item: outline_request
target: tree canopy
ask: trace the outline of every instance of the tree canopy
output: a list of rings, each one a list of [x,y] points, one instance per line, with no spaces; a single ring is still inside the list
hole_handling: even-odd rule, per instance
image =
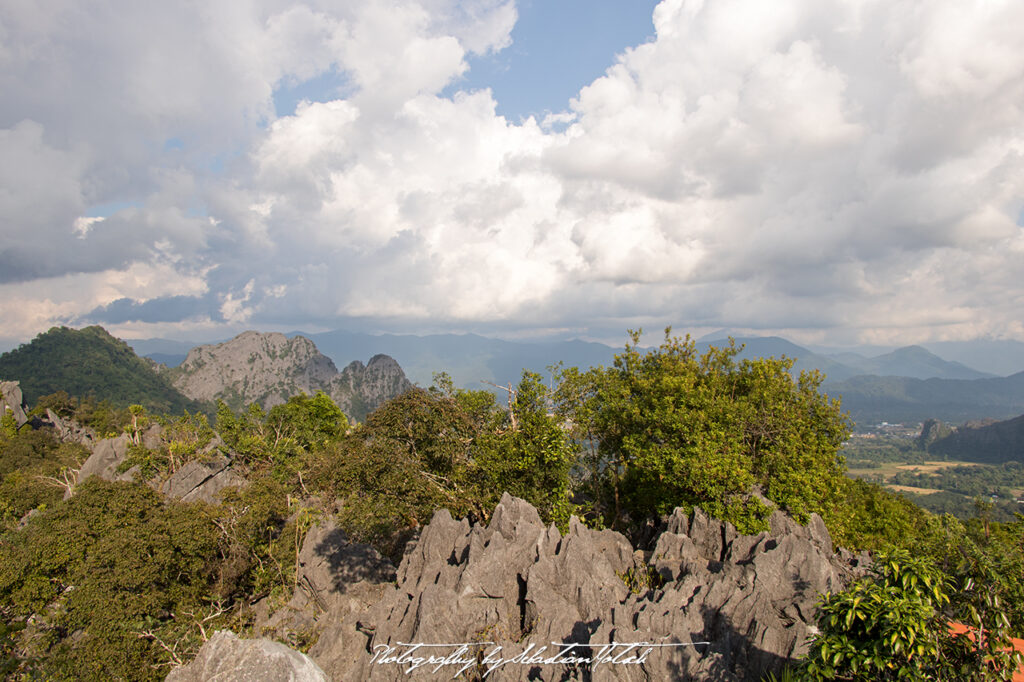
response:
[[[571,424],[577,439],[590,445],[591,496],[606,520],[615,526],[625,523],[625,515],[634,520],[670,513],[675,506],[700,506],[712,515],[732,522],[743,531],[765,530],[773,503],[805,522],[811,512],[825,513],[832,507],[845,471],[838,450],[848,435],[848,425],[837,404],[819,391],[823,377],[814,371],[791,377],[792,360],[780,359],[735,360],[740,350],[734,343],[699,354],[691,338],[672,337],[670,328],[658,349],[641,352],[638,331],[611,368],[563,371],[556,397],[559,413]]]

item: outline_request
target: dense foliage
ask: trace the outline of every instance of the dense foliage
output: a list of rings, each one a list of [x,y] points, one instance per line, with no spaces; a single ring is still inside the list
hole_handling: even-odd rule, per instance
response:
[[[91,396],[98,400],[108,400],[119,408],[138,403],[155,412],[179,413],[185,409],[192,411],[202,410],[205,406],[188,399],[152,369],[146,361],[137,357],[128,345],[112,336],[98,325],[78,330],[58,326],[39,335],[31,342],[0,356],[0,378],[19,381],[25,400],[31,404],[44,395],[62,391],[81,397]]]
[[[556,397],[560,413],[573,425],[575,436],[589,445],[590,488],[595,505],[607,522],[619,526],[670,512],[674,507],[699,505],[715,517],[728,520],[744,531],[764,530],[774,503],[804,522],[812,512],[822,513],[834,506],[844,469],[836,453],[849,432],[838,404],[819,392],[822,376],[814,372],[791,377],[792,360],[766,359],[735,361],[740,349],[732,345],[698,354],[693,340],[673,338],[668,329],[661,347],[643,354],[638,346],[638,332],[611,368],[597,368],[583,374],[574,368],[564,372]]]
[[[1010,680],[1021,661],[1020,655],[1012,652],[1010,622],[1001,607],[999,584],[989,582],[993,577],[976,564],[964,563],[950,577],[927,559],[903,551],[880,555],[872,568],[872,577],[855,583],[843,593],[824,596],[817,618],[819,630],[804,668],[809,678],[819,680]],[[966,624],[973,637],[951,632],[950,621]]]
[[[159,679],[170,666],[186,662],[214,627],[252,628],[254,602],[280,607],[295,590],[299,554],[305,534],[317,520],[331,516],[352,539],[370,543],[395,561],[438,508],[484,523],[504,491],[522,497],[537,507],[544,521],[564,525],[573,513],[592,523],[635,532],[678,506],[699,507],[747,532],[765,529],[770,512],[779,507],[803,522],[818,512],[840,546],[889,552],[870,579],[824,601],[817,644],[803,673],[885,679],[901,668],[925,677],[969,665],[992,667],[1005,633],[1024,633],[1024,518],[1004,524],[982,503],[971,522],[931,514],[874,482],[847,478],[840,448],[849,431],[838,404],[822,394],[820,374],[793,376],[788,359],[738,360],[734,344],[698,354],[692,341],[667,335],[659,348],[642,352],[637,333],[612,367],[555,371],[552,386],[526,371],[501,406],[490,392],[458,389],[442,374],[430,389],[414,389],[382,405],[361,424],[352,424],[326,394],[297,395],[267,411],[254,404],[239,412],[219,404],[214,423],[195,409],[164,415],[140,402],[76,398],[62,392],[42,396],[35,407],[90,426],[101,436],[125,433],[130,444],[121,472],[134,472],[135,483],[75,479],[86,453],[82,447],[59,443],[50,429],[15,428],[8,418],[0,431],[0,671],[16,679]],[[190,462],[226,457],[247,485],[224,490],[216,504],[181,504],[153,492]],[[949,617],[991,634],[979,647],[949,637],[943,628]],[[1016,483],[1017,467],[985,472],[985,485]],[[862,459],[890,466],[884,449],[862,451]],[[307,633],[275,632],[292,645],[308,644]],[[960,486],[968,486],[975,471],[949,470]]]
[[[33,667],[44,679],[63,680],[102,679],[161,679],[166,674],[153,665],[168,661],[170,653],[160,646],[160,641],[181,639],[180,629],[188,630],[192,618],[201,619],[213,611],[209,596],[214,582],[218,542],[217,531],[208,510],[201,506],[164,501],[156,492],[141,484],[114,484],[91,478],[66,502],[41,515],[22,531],[5,537],[0,564],[0,597],[5,622],[45,613],[47,618],[30,626],[26,640],[27,657],[40,659]]]

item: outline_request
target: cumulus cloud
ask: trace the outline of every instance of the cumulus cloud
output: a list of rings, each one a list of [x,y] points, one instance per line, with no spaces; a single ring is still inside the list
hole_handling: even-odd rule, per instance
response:
[[[608,70],[544,122],[505,120],[488,91],[443,93],[468,69],[466,56],[508,49],[518,10],[511,0],[381,0],[352,4],[269,1],[190,7],[144,2],[114,11],[69,3],[14,4],[0,15],[0,139],[0,280],[60,315],[138,324],[159,323],[325,328],[356,320],[371,327],[615,329],[628,326],[727,327],[783,333],[805,340],[896,342],[1019,334],[1021,229],[1024,189],[1024,50],[1013,28],[1024,23],[1024,7],[1008,0],[969,7],[958,1],[748,0],[665,0],[654,10],[655,39],[611,57]],[[290,116],[273,117],[273,92],[327,73],[344,74],[347,90],[331,101],[301,103]],[[186,283],[144,293],[113,284],[113,273],[157,267]],[[54,282],[67,277],[89,278],[88,293],[62,297]],[[130,207],[99,216],[93,207],[128,201]]]

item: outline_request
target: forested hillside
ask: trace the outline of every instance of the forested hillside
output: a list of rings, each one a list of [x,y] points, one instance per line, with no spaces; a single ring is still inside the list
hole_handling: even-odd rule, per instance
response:
[[[423,598],[420,617],[427,619],[440,574],[414,578],[424,566],[458,567],[459,592],[485,597],[509,582],[515,623],[495,622],[461,635],[514,643],[553,626],[536,622],[539,585],[558,586],[559,572],[596,571],[596,562],[619,556],[599,584],[587,583],[592,605],[614,598],[646,619],[671,590],[683,610],[699,591],[709,610],[688,615],[693,637],[714,640],[721,653],[704,667],[728,679],[754,679],[787,665],[814,679],[850,679],[853,670],[871,670],[877,679],[894,679],[899,670],[913,670],[918,679],[962,679],[963,670],[997,679],[1014,664],[999,648],[1024,628],[1024,523],[934,516],[875,484],[847,478],[839,449],[850,433],[840,405],[821,392],[820,374],[790,375],[791,360],[738,360],[735,346],[699,352],[692,341],[666,335],[663,344],[649,352],[639,348],[637,334],[609,367],[563,369],[550,383],[527,371],[503,406],[489,392],[459,389],[443,374],[430,389],[413,389],[388,401],[355,426],[327,394],[297,395],[266,410],[256,403],[238,411],[221,402],[213,424],[202,414],[159,415],[134,406],[114,416],[123,434],[85,449],[61,441],[59,424],[17,428],[8,417],[0,434],[0,669],[15,679],[158,679],[189,661],[215,629],[276,638],[344,671],[345,663],[328,643],[348,626],[372,640],[374,627],[346,622],[347,614],[377,602],[397,577]],[[811,643],[754,655],[765,643],[731,630],[710,604],[761,604],[744,622],[762,616],[822,633]],[[763,583],[789,586],[805,605],[795,610],[749,590]],[[611,613],[590,613],[583,602],[574,639],[611,625]],[[984,647],[948,635],[949,618],[986,630]],[[60,402],[62,420],[85,419],[80,402],[49,397],[34,412]],[[879,551],[873,575],[865,576],[864,561],[833,548]],[[816,617],[808,582],[833,591]],[[583,544],[594,554],[570,571],[567,555]],[[489,552],[502,556],[500,567],[479,564],[487,527]],[[552,558],[531,573],[511,566],[541,554]],[[325,592],[309,588],[314,565],[331,583]],[[541,535],[516,550],[517,532],[536,527]],[[445,547],[443,536],[466,537],[436,556],[423,547]],[[586,527],[623,533],[590,536]],[[317,560],[312,548],[325,548],[334,553]]]
[[[927,445],[928,452],[952,459],[991,463],[1015,462],[1024,463],[1024,415],[1008,420],[982,424],[966,423]]]
[[[82,398],[89,397],[121,407],[139,403],[155,413],[179,413],[184,410],[197,411],[210,407],[186,397],[155,371],[151,362],[138,357],[126,343],[113,337],[100,326],[93,326],[78,330],[62,327],[55,327],[39,335],[29,343],[0,356],[0,379],[18,381],[27,402],[33,404],[42,396],[62,391]]]
[[[983,418],[1006,419],[1024,413],[1024,371],[1011,376],[970,380],[933,378],[925,380],[903,377],[860,376],[829,384],[827,390],[842,395],[844,406],[859,424],[870,424],[882,421],[911,423],[934,419],[956,422]]]

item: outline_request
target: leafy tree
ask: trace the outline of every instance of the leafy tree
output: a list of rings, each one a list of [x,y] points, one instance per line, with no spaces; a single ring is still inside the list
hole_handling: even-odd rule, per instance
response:
[[[294,569],[291,559],[292,547],[295,542],[295,519],[291,518],[293,510],[291,493],[294,489],[268,472],[256,477],[243,489],[228,489],[223,495],[224,502],[216,511],[216,523],[222,532],[220,538],[220,552],[223,557],[215,593],[220,598],[227,598],[233,594],[264,595],[282,592],[293,582]]]
[[[33,509],[45,506],[51,506],[61,500],[64,490],[61,484],[64,472],[70,472],[78,469],[88,456],[87,450],[79,444],[60,443],[48,430],[35,430],[27,428],[0,431],[0,532],[5,528],[13,528],[24,515]]]
[[[859,479],[844,478],[839,483],[837,504],[822,514],[835,543],[843,547],[866,550],[879,550],[905,548],[913,538],[923,540],[938,532],[930,520],[932,516],[913,503],[904,495],[890,491],[877,484]]]
[[[177,471],[185,464],[199,456],[215,435],[205,414],[184,412],[181,416],[174,418],[156,418],[162,427],[159,436],[160,444],[155,447],[147,447],[142,440],[143,429],[149,425],[151,418],[142,407],[136,405],[129,409],[133,420],[126,428],[129,439],[128,455],[118,468],[119,473],[138,466],[137,480],[149,481],[156,477],[165,478]]]
[[[272,407],[267,416],[267,423],[277,437],[290,438],[301,448],[308,450],[325,447],[341,438],[349,427],[347,419],[341,410],[328,395],[322,391],[318,391],[312,398],[303,393],[291,397],[286,403]]]
[[[478,517],[484,513],[479,478],[471,475],[473,444],[479,433],[479,417],[464,409],[454,392],[415,389],[392,399],[370,414],[365,424],[331,447],[313,455],[308,485],[325,499],[343,499],[343,504],[338,516],[342,526],[352,537],[371,544],[398,560],[405,543],[420,525],[427,522],[435,509],[446,508],[456,515],[474,514]]]
[[[131,412],[125,407],[117,407],[109,400],[99,400],[90,394],[80,398],[71,396],[63,390],[40,397],[32,411],[34,415],[45,416],[47,409],[52,409],[59,417],[72,419],[82,426],[92,429],[100,438],[115,437],[126,429],[131,422]]]
[[[223,402],[218,402],[217,427],[226,444],[238,455],[242,463],[253,468],[277,467],[280,473],[293,466],[296,459],[304,452],[322,450],[340,441],[349,428],[348,420],[338,406],[321,390],[313,398],[303,393],[292,397],[286,403],[272,407],[268,414],[257,404],[251,404],[245,413],[237,415]]]
[[[570,472],[576,460],[577,449],[554,415],[548,413],[549,394],[539,375],[525,370],[515,393],[514,408],[516,416],[515,429],[512,425],[511,415],[500,413],[497,427],[479,438],[473,453],[473,464],[487,480],[487,487],[495,493],[507,492],[527,500],[537,508],[542,518],[562,524],[567,523],[574,508],[570,501]]]
[[[478,434],[478,422],[462,408],[455,396],[436,391],[413,389],[389,401],[369,415],[361,435],[364,439],[389,441],[407,457],[419,462],[425,471],[439,480],[444,479],[446,485],[457,485],[457,481],[449,480],[450,476],[465,470],[470,463],[473,440]]]
[[[585,437],[597,455],[591,459],[593,497],[604,505],[605,514],[613,524],[622,524],[625,511],[635,520],[668,513],[676,506],[700,506],[712,515],[732,522],[743,531],[765,530],[771,510],[755,493],[759,488],[768,499],[803,521],[813,512],[823,513],[833,505],[845,470],[837,452],[849,431],[838,404],[820,393],[821,374],[804,372],[795,381],[789,373],[793,361],[770,359],[735,361],[740,350],[734,344],[699,354],[692,339],[673,337],[668,329],[663,344],[652,352],[640,352],[638,331],[611,368],[564,372],[557,395],[560,413],[573,424],[577,437]]]
[[[185,655],[199,646],[198,633],[190,632],[191,641],[181,641],[188,614],[210,613],[211,607],[207,597],[216,574],[218,531],[204,505],[164,502],[156,492],[141,484],[109,483],[93,477],[79,487],[74,497],[35,518],[23,531],[7,535],[0,547],[0,613],[10,628],[24,622],[27,616],[37,613],[31,639],[46,657],[39,664],[43,679],[163,679],[159,666],[168,662],[175,646]],[[171,649],[159,645],[160,641],[173,645]]]
[[[872,577],[856,582],[844,592],[824,596],[817,618],[819,631],[806,662],[806,673],[813,680],[928,680],[943,679],[1010,680],[1021,658],[1007,650],[1010,644],[1008,622],[1004,614],[998,613],[999,599],[989,594],[987,599],[991,608],[983,614],[972,608],[962,608],[978,599],[985,601],[985,590],[970,577],[960,584],[947,581],[940,570],[925,557],[913,557],[903,550],[879,555],[872,569]],[[976,614],[972,621],[977,637],[955,636],[950,631],[950,617]]]

